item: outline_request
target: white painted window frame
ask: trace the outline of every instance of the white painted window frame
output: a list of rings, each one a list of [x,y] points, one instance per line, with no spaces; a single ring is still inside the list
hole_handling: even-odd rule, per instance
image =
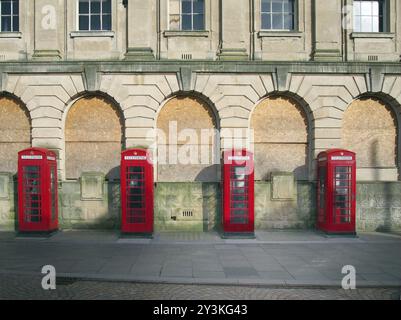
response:
[[[280,29],[272,29],[274,28],[268,29],[264,29],[263,26],[263,15],[266,14],[270,14],[271,18],[271,24],[272,22],[272,18],[273,14],[272,5],[271,6],[271,11],[270,13],[264,12],[262,10],[263,0],[260,0],[259,15],[260,13],[260,29],[261,31],[282,32],[295,32],[297,31],[298,17],[298,0],[294,0],[294,7],[292,15],[293,17],[293,28],[291,29],[284,28]],[[281,13],[282,14],[283,22],[283,28],[284,26],[284,18],[286,15],[283,9]],[[284,6],[284,2],[283,1],[282,7]]]
[[[382,1],[378,0],[370,0],[364,1],[358,0],[354,0],[353,3],[353,31],[359,33],[384,33],[388,32],[389,26],[388,27],[389,11],[388,12],[389,1],[387,0]],[[379,11],[380,13],[380,2],[384,3],[383,4],[383,17],[382,15],[383,23],[383,29],[384,30],[380,31],[380,14],[378,13],[377,17],[378,19],[378,31],[373,31],[373,18],[377,16],[371,14],[373,15],[367,16],[372,19],[372,29],[369,31],[363,31],[362,26],[362,19],[360,19],[360,28],[359,30],[355,29],[356,17],[357,16],[362,17],[363,15],[362,14],[356,15],[355,12],[355,3],[357,2],[372,2],[370,3],[377,2],[379,5]]]
[[[183,17],[182,8],[182,0],[178,1],[180,2],[180,10],[179,14],[180,18],[180,23],[179,30],[176,30],[170,29],[170,22],[169,24],[170,18],[170,0],[168,1],[167,12],[167,16],[168,28],[166,28],[170,31],[186,32],[197,31],[205,31],[206,29],[206,0],[204,0],[203,7],[203,29],[195,29],[193,28],[194,20],[193,5],[193,0],[189,0],[191,1],[191,14],[184,14],[187,15],[191,15],[191,29],[183,30],[182,25],[182,15]]]
[[[10,15],[6,14],[8,15],[3,14],[5,15],[2,14],[2,10],[1,1],[0,2],[0,32],[19,32],[20,27],[18,24],[18,30],[14,30],[14,16],[18,16],[19,19],[20,17],[20,15],[18,11],[17,14],[14,14],[14,7],[15,6],[11,5],[11,11]],[[11,30],[9,31],[3,31],[2,28],[2,22],[3,16],[5,17],[11,17]],[[16,0],[18,1],[20,0]]]
[[[84,0],[89,2],[89,13],[87,14],[80,14],[79,7],[80,0],[76,0],[76,6],[77,10],[76,15],[76,25],[79,32],[107,32],[112,31],[113,27],[113,0],[110,0],[111,3],[110,8],[111,6],[110,19],[111,19],[110,24],[110,29],[103,29],[103,5],[101,2],[100,11],[100,29],[91,30],[91,6],[90,4],[92,0]],[[80,27],[79,19],[81,15],[88,15],[89,19],[88,26],[88,30],[81,30],[81,25]]]

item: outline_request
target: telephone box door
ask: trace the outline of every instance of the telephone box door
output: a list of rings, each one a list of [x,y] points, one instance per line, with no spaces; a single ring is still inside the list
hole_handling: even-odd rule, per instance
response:
[[[336,149],[332,149],[319,154],[318,159],[318,190],[317,195],[318,213],[317,228],[328,233],[351,234],[355,234],[356,228],[356,166],[355,153],[346,150]]]
[[[333,220],[332,222],[336,231],[341,232],[351,231],[355,232],[355,194],[356,190],[354,180],[355,182],[355,171],[352,164],[334,164],[332,170],[334,183],[333,186]]]
[[[254,173],[253,154],[244,150],[232,150],[224,153],[223,176],[223,229],[225,233],[254,233]]]
[[[122,153],[121,166],[122,213],[122,233],[130,233],[151,234],[153,231],[153,170],[153,166],[150,153],[145,150],[140,149],[126,150]]]
[[[58,226],[58,205],[57,182],[57,172],[56,155],[52,152],[46,149],[38,148],[31,148],[19,152],[18,159],[18,176],[19,232],[49,232],[57,230]]]

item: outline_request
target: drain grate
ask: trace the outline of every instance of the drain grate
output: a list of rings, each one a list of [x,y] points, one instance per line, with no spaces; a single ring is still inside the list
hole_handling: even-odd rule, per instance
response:
[[[193,211],[191,210],[185,210],[182,212],[182,216],[186,218],[191,217],[193,217]]]
[[[192,54],[182,54],[182,60],[192,60]]]

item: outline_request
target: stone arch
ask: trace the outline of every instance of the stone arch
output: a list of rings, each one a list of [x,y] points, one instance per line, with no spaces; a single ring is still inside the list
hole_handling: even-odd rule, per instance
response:
[[[255,173],[255,180],[269,180],[271,172],[293,172],[297,180],[308,180],[311,169],[311,149],[312,134],[311,130],[312,116],[310,111],[308,112],[307,105],[295,97],[285,94],[273,94],[265,98],[258,103],[251,114],[250,119],[250,128],[254,130]]]
[[[80,177],[83,172],[102,172],[109,180],[119,179],[119,170],[120,156],[121,152],[124,147],[124,123],[120,108],[114,100],[102,94],[97,93],[80,97],[73,103],[66,114],[64,126],[65,132],[65,164],[66,170],[65,174],[67,179],[76,179]]]
[[[399,143],[399,116],[396,111],[385,97],[378,95],[362,95],[353,101],[345,111],[343,119],[342,132],[342,146],[347,149],[354,151],[357,155],[357,164],[359,172],[366,171],[364,179],[371,180],[394,180],[398,179],[399,153],[398,147]]]
[[[17,172],[18,160],[18,151],[31,147],[31,120],[28,109],[26,107],[20,100],[12,95],[6,94],[2,94],[0,97],[0,171],[13,173]]]
[[[208,101],[196,95],[190,95],[178,94],[166,101],[166,102],[159,111],[156,122],[157,136],[157,157],[158,161],[157,174],[158,181],[172,182],[207,181],[219,181],[219,165],[220,158],[218,134],[218,120],[215,111]],[[176,131],[178,134],[176,140],[170,136]],[[174,147],[176,142],[177,148]]]

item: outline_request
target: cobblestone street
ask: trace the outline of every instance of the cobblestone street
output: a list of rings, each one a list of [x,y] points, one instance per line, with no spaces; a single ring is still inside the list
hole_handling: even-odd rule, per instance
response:
[[[41,288],[41,278],[16,275],[0,275],[0,299],[10,299],[61,300],[90,300],[94,299],[121,300],[345,300],[400,300],[400,289],[392,288],[366,288],[354,290],[331,289],[317,288],[313,289],[299,288],[271,288],[244,286],[185,285],[177,284],[161,284],[127,283],[88,281],[68,281],[62,280],[58,282],[56,290],[52,291],[46,291]]]

